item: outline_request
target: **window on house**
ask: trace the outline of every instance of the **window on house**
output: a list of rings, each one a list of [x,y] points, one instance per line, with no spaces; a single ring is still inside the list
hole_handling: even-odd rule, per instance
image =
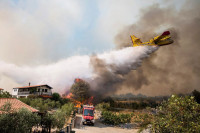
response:
[[[38,92],[40,92],[40,89],[38,89]]]
[[[45,92],[47,92],[47,89],[45,89]]]
[[[42,92],[44,92],[44,89],[42,89]]]

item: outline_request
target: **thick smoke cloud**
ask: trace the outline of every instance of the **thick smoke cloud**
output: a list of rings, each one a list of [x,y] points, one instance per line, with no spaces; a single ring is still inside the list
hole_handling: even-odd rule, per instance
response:
[[[58,62],[53,64],[39,66],[35,67],[25,66],[18,66],[13,64],[9,64],[1,61],[0,64],[0,76],[5,76],[19,84],[21,86],[27,86],[30,81],[32,85],[43,84],[48,84],[54,88],[54,91],[61,93],[66,93],[69,89],[73,82],[75,78],[80,78],[85,80],[89,82],[92,86],[92,90],[97,91],[101,94],[106,92],[106,94],[116,91],[115,84],[121,83],[123,80],[123,75],[128,73],[132,70],[136,68],[141,65],[143,59],[149,56],[153,52],[158,49],[155,47],[138,47],[136,48],[130,47],[128,48],[124,48],[120,50],[116,50],[93,56],[74,56]],[[12,86],[15,87],[17,86]]]
[[[184,5],[179,9],[181,10],[177,10],[171,4],[169,8],[162,8],[156,4],[142,11],[142,16],[139,21],[135,24],[128,26],[116,36],[115,42],[116,42],[118,48],[125,47],[129,44],[130,39],[128,38],[132,33],[143,40],[141,41],[146,41],[154,37],[157,33],[161,33],[165,30],[170,30],[172,34],[172,38],[174,39],[174,43],[171,45],[162,47],[156,52],[151,55],[150,58],[146,59],[141,67],[137,71],[132,71],[125,76],[125,81],[120,85],[118,93],[125,93],[129,92],[138,93],[142,93],[148,95],[165,95],[175,93],[188,93],[195,89],[200,90],[199,84],[200,78],[200,63],[199,61],[200,55],[199,51],[200,47],[199,43],[200,41],[199,34],[200,36],[200,8],[199,10],[200,1],[196,0],[197,1],[186,1]]]
[[[112,53],[100,55],[101,56],[95,56],[91,57],[91,61],[90,62],[92,66],[95,76],[93,77],[93,81],[91,81],[91,85],[95,92],[98,92],[99,95],[104,95],[104,96],[115,93],[119,87],[119,85],[123,83],[126,79],[125,80],[125,76],[133,70],[135,70],[139,67],[141,66],[143,59],[147,58],[149,55],[158,49],[158,47],[152,47],[148,46],[146,47],[130,47],[126,49],[123,49],[119,51],[113,51]]]

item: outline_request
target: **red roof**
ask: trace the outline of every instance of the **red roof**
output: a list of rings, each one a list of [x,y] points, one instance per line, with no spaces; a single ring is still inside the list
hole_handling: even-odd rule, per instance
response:
[[[5,90],[1,88],[0,88],[0,90]]]
[[[9,103],[11,104],[11,109],[14,110],[18,110],[22,108],[25,108],[32,112],[38,112],[38,110],[33,108],[30,106],[24,103],[17,99],[13,98],[0,98],[0,109],[4,104]],[[3,112],[1,111],[0,111],[1,114]]]
[[[30,86],[18,87],[14,87],[17,88],[30,88],[35,87],[46,86],[52,89],[53,88],[46,84],[42,85],[38,85]]]

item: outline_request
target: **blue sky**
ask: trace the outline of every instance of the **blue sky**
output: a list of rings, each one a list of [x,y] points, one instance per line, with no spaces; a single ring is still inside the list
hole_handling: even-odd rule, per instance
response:
[[[83,14],[83,18],[80,25],[77,25],[74,29],[74,31],[70,36],[66,43],[68,43],[69,44],[67,48],[70,52],[69,55],[72,54],[80,53],[81,54],[85,54],[89,52],[89,53],[97,51],[101,51],[112,47],[112,44],[108,45],[101,45],[98,41],[94,40],[93,30],[96,26],[96,22],[98,17],[99,17],[99,12],[97,4],[95,1],[87,1],[85,5],[85,9]],[[73,51],[76,49],[78,51]]]

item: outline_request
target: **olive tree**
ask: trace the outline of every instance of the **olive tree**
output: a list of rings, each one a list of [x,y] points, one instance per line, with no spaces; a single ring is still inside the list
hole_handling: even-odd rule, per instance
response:
[[[195,101],[194,97],[188,97],[190,96],[184,97],[180,97],[173,95],[168,99],[168,101],[163,102],[161,106],[158,108],[159,112],[154,118],[152,122],[152,131],[155,132],[160,132],[164,133],[175,132],[179,133],[188,132],[193,133],[200,132],[200,105]]]
[[[35,126],[39,124],[40,122],[40,118],[37,114],[33,113],[28,110],[24,108],[21,108],[19,111],[11,110],[11,104],[7,103],[1,108],[2,114],[0,116],[0,132],[3,133],[26,133],[31,132],[33,126]]]
[[[51,128],[55,128],[62,129],[64,125],[66,122],[66,121],[69,117],[74,108],[73,104],[71,103],[69,103],[64,105],[60,108],[62,109],[59,109],[55,112],[51,114],[47,113],[42,117],[42,123],[43,131],[46,132],[51,132]]]
[[[5,91],[2,91],[0,94],[0,98],[11,98],[12,96],[9,92]]]

